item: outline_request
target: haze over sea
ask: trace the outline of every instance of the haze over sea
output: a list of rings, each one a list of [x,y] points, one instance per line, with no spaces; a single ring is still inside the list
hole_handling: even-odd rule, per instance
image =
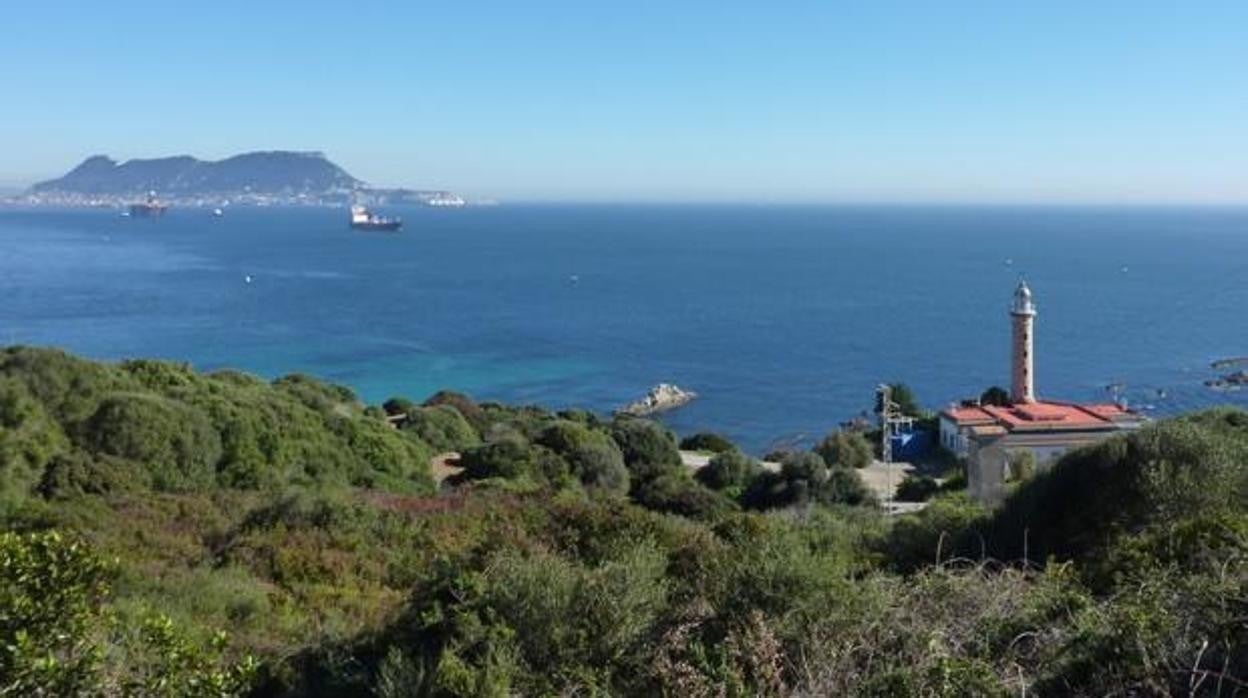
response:
[[[810,440],[869,406],[874,384],[902,380],[932,409],[1008,380],[1008,297],[1022,274],[1037,296],[1037,385],[1042,398],[1104,400],[1110,383],[1124,383],[1131,404],[1162,414],[1226,402],[1248,405],[1248,393],[1206,389],[1212,359],[1248,355],[1248,208],[511,205],[460,210],[396,209],[406,224],[401,235],[351,232],[340,209],[235,209],[216,219],[206,210],[174,209],[161,220],[128,220],[109,210],[0,210],[0,342],[58,346],[96,358],[157,357],[189,361],[199,369],[238,368],[270,376],[303,371],[348,385],[372,403],[397,394],[420,399],[443,387],[486,399],[609,411],[664,380],[700,392],[700,400],[663,418],[682,434],[707,428],[725,433],[756,453],[780,443]]]

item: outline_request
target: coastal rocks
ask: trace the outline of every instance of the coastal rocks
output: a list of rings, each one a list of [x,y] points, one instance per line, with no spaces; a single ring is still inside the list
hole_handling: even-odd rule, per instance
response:
[[[1214,389],[1223,390],[1238,390],[1248,385],[1248,370],[1243,370],[1226,375],[1220,378],[1205,381],[1206,386]]]
[[[684,390],[674,384],[662,383],[654,387],[642,398],[616,411],[617,414],[636,416],[644,416],[677,408],[683,406],[697,397],[696,393]]]

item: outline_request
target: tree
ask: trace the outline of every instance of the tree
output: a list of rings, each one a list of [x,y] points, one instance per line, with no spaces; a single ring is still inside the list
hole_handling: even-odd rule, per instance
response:
[[[994,385],[985,390],[981,395],[979,399],[980,403],[984,405],[1007,407],[1011,405],[1010,395],[1004,388]]]
[[[922,415],[922,409],[918,403],[913,391],[903,382],[890,383],[891,393],[891,400],[898,405],[899,409],[903,415],[917,417]]]

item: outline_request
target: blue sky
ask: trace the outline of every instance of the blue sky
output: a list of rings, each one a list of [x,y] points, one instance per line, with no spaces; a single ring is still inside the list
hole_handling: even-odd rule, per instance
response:
[[[1248,2],[1068,2],[627,2],[235,2],[116,2],[10,2],[0,7],[0,184],[21,184],[63,172],[91,153],[105,153],[121,159],[185,153],[212,159],[252,149],[320,149],[357,176],[378,184],[449,187],[473,196],[515,200],[1099,202],[1248,202]]]

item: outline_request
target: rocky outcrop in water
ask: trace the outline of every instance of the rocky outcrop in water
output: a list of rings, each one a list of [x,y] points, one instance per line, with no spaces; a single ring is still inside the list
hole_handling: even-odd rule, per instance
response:
[[[1220,378],[1205,381],[1205,385],[1211,388],[1225,390],[1236,390],[1248,386],[1248,370],[1243,370],[1226,375]]]
[[[635,416],[643,416],[678,408],[688,403],[697,397],[696,393],[684,390],[673,384],[661,383],[650,390],[643,398],[617,410],[617,414],[623,414]]]

